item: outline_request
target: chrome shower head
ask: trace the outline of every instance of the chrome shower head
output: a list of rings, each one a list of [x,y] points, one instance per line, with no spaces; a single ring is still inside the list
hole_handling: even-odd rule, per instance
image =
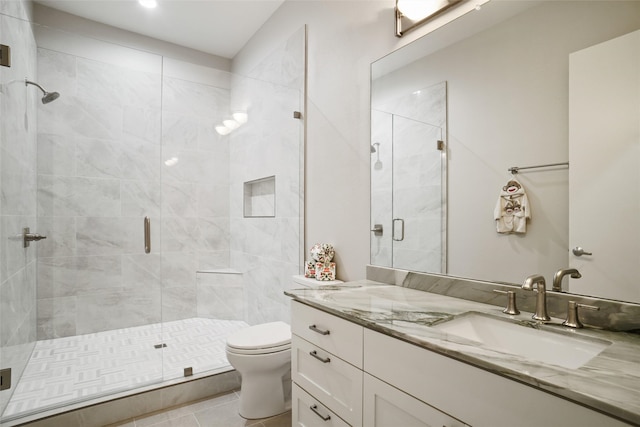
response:
[[[55,100],[61,96],[58,92],[47,92],[43,87],[36,83],[25,79],[25,86],[28,86],[29,84],[33,85],[37,87],[43,92],[43,96],[41,100],[43,104],[46,104],[51,102]]]
[[[45,92],[41,100],[43,104],[46,104],[51,102],[55,100],[60,97],[60,94],[57,92]]]

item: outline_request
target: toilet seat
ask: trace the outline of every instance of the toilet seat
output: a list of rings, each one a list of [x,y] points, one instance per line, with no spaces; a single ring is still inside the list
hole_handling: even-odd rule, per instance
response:
[[[289,325],[282,321],[274,322],[256,325],[241,330],[227,338],[227,351],[238,354],[265,354],[288,350],[291,348],[291,330]]]

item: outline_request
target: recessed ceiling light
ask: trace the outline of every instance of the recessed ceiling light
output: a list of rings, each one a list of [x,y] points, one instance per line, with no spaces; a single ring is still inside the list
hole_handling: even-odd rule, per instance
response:
[[[146,8],[152,9],[157,7],[157,1],[155,0],[138,0],[139,4]]]

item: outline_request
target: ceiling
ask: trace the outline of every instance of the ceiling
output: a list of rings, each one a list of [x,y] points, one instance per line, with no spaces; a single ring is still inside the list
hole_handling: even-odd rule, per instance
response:
[[[147,9],[138,4],[137,0],[36,0],[37,3],[91,20],[154,38],[226,58],[233,58],[285,0],[158,0],[158,6],[154,9]]]

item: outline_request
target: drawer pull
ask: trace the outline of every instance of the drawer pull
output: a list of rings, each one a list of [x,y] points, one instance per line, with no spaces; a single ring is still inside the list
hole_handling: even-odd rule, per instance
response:
[[[323,358],[316,353],[318,352],[314,350],[309,353],[311,356],[324,363],[328,363],[330,362],[330,358],[329,357]]]
[[[310,325],[309,328],[311,330],[322,335],[329,335],[331,331],[327,330],[322,330],[317,328],[315,324],[314,325]]]
[[[310,406],[310,410],[312,411],[324,421],[327,421],[331,419],[330,415],[323,416],[321,413],[319,413],[317,409],[318,409],[317,405],[313,404],[315,405]]]

